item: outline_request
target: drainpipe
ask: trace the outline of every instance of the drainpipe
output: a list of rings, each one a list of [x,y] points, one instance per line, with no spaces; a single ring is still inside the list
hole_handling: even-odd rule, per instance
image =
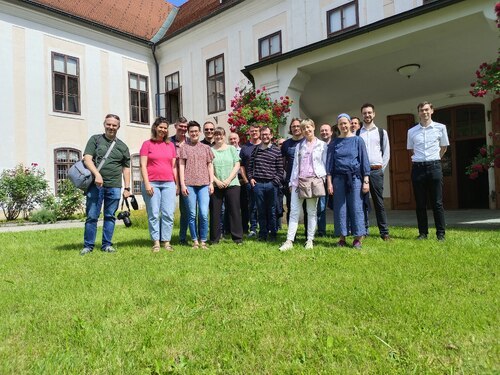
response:
[[[160,117],[160,88],[159,77],[160,79],[159,72],[159,64],[157,58],[155,54],[156,49],[156,45],[154,42],[151,46],[152,53],[155,63],[155,67],[156,87],[156,96],[155,94],[156,102],[156,117]]]

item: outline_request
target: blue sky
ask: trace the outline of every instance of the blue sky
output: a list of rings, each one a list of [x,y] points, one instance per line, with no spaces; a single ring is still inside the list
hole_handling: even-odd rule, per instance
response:
[[[168,2],[176,6],[179,6],[186,2],[188,0],[168,0]]]

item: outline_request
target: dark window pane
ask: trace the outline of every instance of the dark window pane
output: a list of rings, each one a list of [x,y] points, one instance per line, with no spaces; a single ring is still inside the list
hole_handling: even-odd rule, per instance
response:
[[[131,105],[134,106],[139,106],[139,93],[137,91],[133,90],[131,92]]]
[[[78,95],[78,90],[79,92],[78,85],[78,78],[68,77],[68,94],[73,95]]]
[[[132,113],[131,112],[132,121],[137,122],[139,122],[139,108],[135,106],[130,108]]]
[[[54,74],[54,88],[56,92],[61,93],[65,93],[66,91],[65,76],[63,75],[58,74]]]
[[[147,93],[140,92],[140,106],[144,108],[147,108],[148,106],[148,97]]]
[[[148,108],[141,108],[141,122],[144,123],[148,123],[149,121],[149,117]]]
[[[79,112],[78,103],[78,97],[76,96],[68,96],[68,112],[77,113]]]
[[[63,95],[56,94],[54,97],[54,105],[55,109],[61,111],[65,111],[65,100]]]
[[[65,179],[67,176],[67,169],[65,165],[57,165],[57,179],[60,180]]]

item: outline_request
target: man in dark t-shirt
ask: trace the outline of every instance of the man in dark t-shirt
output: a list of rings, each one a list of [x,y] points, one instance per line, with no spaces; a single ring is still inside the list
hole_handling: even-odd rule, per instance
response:
[[[104,203],[104,217],[101,250],[105,252],[112,253],[116,251],[112,242],[115,224],[115,214],[118,208],[121,196],[122,176],[125,183],[123,194],[124,200],[130,196],[130,155],[128,147],[120,140],[116,136],[120,126],[120,119],[117,115],[109,114],[105,118],[104,125],[105,133],[92,136],[87,143],[84,153],[84,164],[94,176],[94,182],[86,192],[86,217],[84,236],[84,247],[79,254],[84,255],[93,251],[97,232],[97,222],[101,212],[101,208]],[[98,166],[110,148],[113,147],[99,170]]]

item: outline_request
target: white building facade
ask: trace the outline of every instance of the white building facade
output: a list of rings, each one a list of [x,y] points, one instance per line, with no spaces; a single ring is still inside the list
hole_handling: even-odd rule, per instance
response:
[[[70,3],[64,11],[53,9],[53,1],[35,1],[43,7],[33,7],[29,2],[0,0],[0,88],[0,130],[4,141],[0,153],[0,169],[10,168],[19,163],[36,163],[43,167],[54,187],[74,158],[80,157],[89,136],[102,131],[102,122],[106,113],[114,113],[122,117],[119,137],[129,145],[133,159],[133,181],[135,192],[139,193],[138,151],[143,141],[149,137],[151,123],[158,114],[172,121],[181,115],[202,123],[209,120],[225,128],[235,87],[250,80],[258,88],[264,86],[276,97],[287,95],[294,100],[291,116],[310,117],[317,123],[332,123],[340,111],[360,116],[360,106],[367,101],[376,106],[375,124],[389,130],[392,146],[390,170],[386,174],[385,195],[392,209],[409,209],[414,205],[409,172],[409,157],[405,147],[406,129],[418,121],[416,104],[424,100],[432,101],[437,118],[448,126],[452,141],[445,163],[445,208],[496,208],[500,197],[500,178],[492,172],[481,181],[468,181],[462,172],[476,146],[491,140],[485,135],[500,127],[494,120],[498,112],[496,97],[473,98],[468,92],[478,65],[497,58],[498,36],[493,0],[356,0],[241,0],[237,1],[191,0],[180,8],[154,3],[164,11],[162,19],[148,35],[138,35],[106,23],[96,14],[73,18]],[[419,67],[409,78],[398,73],[398,68],[411,64]],[[470,197],[480,189],[482,199]]]

